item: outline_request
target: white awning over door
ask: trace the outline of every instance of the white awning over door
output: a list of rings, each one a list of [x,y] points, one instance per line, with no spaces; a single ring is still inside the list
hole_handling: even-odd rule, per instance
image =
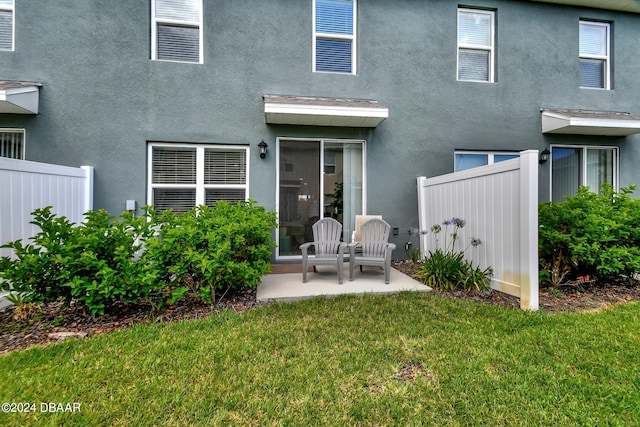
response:
[[[354,127],[376,127],[388,117],[389,112],[386,106],[375,100],[328,98],[276,95],[263,95],[266,124],[275,124]]]

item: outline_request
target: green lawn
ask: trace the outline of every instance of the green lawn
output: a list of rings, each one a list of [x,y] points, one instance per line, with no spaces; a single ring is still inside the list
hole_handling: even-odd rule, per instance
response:
[[[240,313],[224,313],[205,320],[135,327],[126,331],[17,352],[0,357],[0,402],[36,403],[35,413],[0,413],[0,425],[128,425],[132,426],[171,425],[336,425],[382,426],[387,425],[640,425],[640,303],[629,303],[597,312],[554,315],[507,309],[427,294],[406,294],[387,296],[343,297],[274,305]],[[41,412],[43,402],[80,404],[80,412]]]

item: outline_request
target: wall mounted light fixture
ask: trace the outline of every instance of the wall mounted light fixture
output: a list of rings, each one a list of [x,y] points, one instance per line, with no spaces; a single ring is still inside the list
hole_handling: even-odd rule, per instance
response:
[[[547,149],[545,149],[540,153],[539,158],[539,164],[541,165],[545,163],[549,160],[551,152]]]
[[[258,145],[259,149],[259,154],[261,159],[264,159],[266,156],[266,154],[268,146],[264,141],[263,139]]]

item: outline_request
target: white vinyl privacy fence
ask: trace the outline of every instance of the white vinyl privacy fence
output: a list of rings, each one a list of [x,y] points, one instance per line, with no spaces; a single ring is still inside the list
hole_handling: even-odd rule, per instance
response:
[[[492,288],[520,298],[522,309],[538,310],[538,150],[528,150],[520,153],[519,158],[432,178],[417,177],[420,230],[429,230],[427,234],[421,234],[420,245],[423,256],[436,248],[436,238],[430,230],[433,224],[442,224],[444,220],[456,217],[466,219],[466,224],[459,232],[460,251],[464,249],[473,238],[479,238],[483,243],[477,247],[469,247],[465,252],[466,257],[476,265],[493,268]],[[445,226],[438,237],[442,246]]]
[[[84,218],[84,213],[93,208],[93,167],[85,166],[77,168],[5,158],[0,158],[0,245],[19,239],[26,241],[40,231],[36,226],[29,223],[33,219],[31,214],[35,209],[52,206],[52,212],[58,215],[67,217],[71,222],[80,223]],[[0,256],[11,256],[11,249],[0,249]]]

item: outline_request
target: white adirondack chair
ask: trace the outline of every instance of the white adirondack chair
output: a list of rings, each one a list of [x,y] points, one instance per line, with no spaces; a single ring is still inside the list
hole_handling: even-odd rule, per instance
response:
[[[307,270],[309,265],[313,266],[315,273],[317,265],[331,265],[337,268],[339,284],[343,283],[344,250],[348,244],[341,242],[342,230],[342,224],[332,218],[323,218],[316,222],[312,227],[313,233],[313,242],[306,242],[300,246],[302,253],[303,283],[307,283]],[[311,255],[307,252],[312,245],[315,249],[315,255]]]
[[[389,284],[391,256],[392,252],[396,247],[396,245],[388,242],[391,227],[388,223],[381,219],[371,219],[363,224],[361,228],[361,241],[352,242],[348,246],[350,255],[349,266],[349,280],[353,280],[353,273],[355,266],[359,266],[362,272],[362,266],[376,266],[384,268],[385,283]],[[356,253],[356,247],[361,248],[361,253]]]

